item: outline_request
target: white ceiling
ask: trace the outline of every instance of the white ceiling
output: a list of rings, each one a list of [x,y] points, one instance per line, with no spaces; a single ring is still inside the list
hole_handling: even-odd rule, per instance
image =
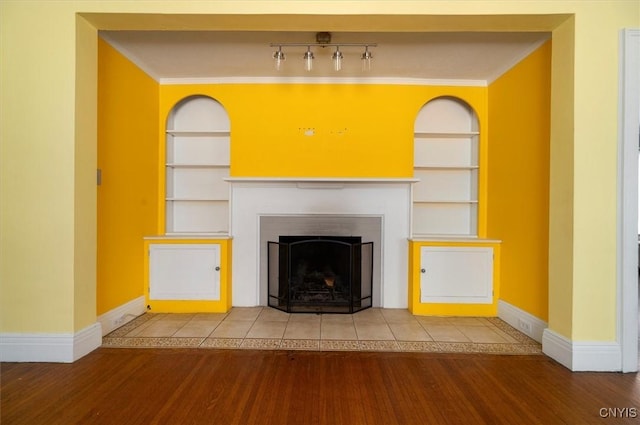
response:
[[[315,43],[315,32],[190,31],[101,31],[99,35],[157,81],[218,79],[295,78],[324,78],[418,80],[456,81],[461,84],[485,84],[490,83],[532,52],[551,36],[546,32],[485,32],[357,33],[349,32],[332,34],[332,43],[377,43],[377,47],[370,48],[374,58],[371,71],[362,73],[360,57],[363,47],[340,47],[344,55],[343,68],[339,73],[332,70],[331,58],[334,48],[312,47],[315,55],[314,68],[311,72],[304,71],[302,57],[307,47],[282,47],[288,58],[280,71],[275,71],[272,56],[275,49],[269,44],[283,42]]]

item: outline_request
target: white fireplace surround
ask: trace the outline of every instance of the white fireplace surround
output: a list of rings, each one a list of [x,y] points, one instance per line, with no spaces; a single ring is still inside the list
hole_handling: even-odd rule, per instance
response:
[[[267,304],[267,289],[265,261],[266,239],[274,240],[275,234],[285,227],[289,229],[284,234],[350,236],[363,236],[363,242],[374,241],[374,271],[373,306],[389,308],[408,308],[408,242],[411,232],[411,186],[415,179],[365,179],[283,178],[227,178],[230,185],[230,234],[233,239],[232,272],[232,297],[234,306],[255,306]]]

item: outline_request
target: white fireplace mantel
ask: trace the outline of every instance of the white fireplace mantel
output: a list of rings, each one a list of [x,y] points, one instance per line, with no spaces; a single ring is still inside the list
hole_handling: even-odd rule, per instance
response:
[[[224,180],[230,183],[243,183],[262,184],[279,183],[294,183],[300,187],[307,188],[320,187],[325,186],[329,188],[337,188],[346,184],[409,184],[418,182],[420,179],[410,178],[351,178],[341,177],[337,178],[315,177],[227,177]]]
[[[419,181],[419,179],[413,178],[402,178],[354,177],[352,178],[348,177],[226,177],[225,180],[231,182],[334,182],[357,183],[413,183]]]
[[[408,303],[408,241],[411,229],[411,186],[418,180],[411,178],[270,178],[254,177],[238,178],[232,177],[226,179],[230,184],[230,235],[233,239],[232,293],[234,306],[254,306],[264,304],[266,289],[260,278],[261,245],[260,238],[260,218],[264,216],[303,217],[322,219],[328,217],[375,217],[381,217],[380,242],[380,287],[373,289],[380,291],[373,297],[379,301],[379,306],[389,308],[406,308]]]

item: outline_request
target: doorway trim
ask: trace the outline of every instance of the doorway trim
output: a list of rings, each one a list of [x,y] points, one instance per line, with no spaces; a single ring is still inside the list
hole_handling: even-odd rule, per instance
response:
[[[618,169],[618,206],[617,303],[617,339],[621,347],[621,372],[638,372],[638,236],[638,157],[640,146],[640,29],[624,29],[620,35],[620,56]]]

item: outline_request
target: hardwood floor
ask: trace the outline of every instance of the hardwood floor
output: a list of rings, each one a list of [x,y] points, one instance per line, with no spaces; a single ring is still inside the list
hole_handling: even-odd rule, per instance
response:
[[[640,419],[640,378],[638,374],[602,373],[573,373],[545,356],[360,352],[280,351],[177,349],[132,349],[103,347],[72,364],[3,363],[1,367],[1,425],[140,424],[333,424],[539,424],[548,425],[559,424],[638,423]]]

